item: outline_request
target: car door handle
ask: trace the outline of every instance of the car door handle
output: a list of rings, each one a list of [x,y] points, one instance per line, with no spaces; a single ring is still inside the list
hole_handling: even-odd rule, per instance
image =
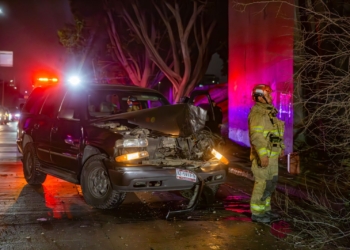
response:
[[[54,134],[55,133],[58,131],[58,127],[52,127],[51,130]]]
[[[37,123],[36,124],[35,123],[33,127],[35,128],[33,129],[38,129],[40,126],[41,125]]]

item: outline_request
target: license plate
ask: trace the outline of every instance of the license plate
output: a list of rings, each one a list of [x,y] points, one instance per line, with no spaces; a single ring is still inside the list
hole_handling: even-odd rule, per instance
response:
[[[176,178],[181,180],[185,180],[187,181],[196,182],[197,180],[197,176],[192,172],[188,170],[180,169],[176,169]]]

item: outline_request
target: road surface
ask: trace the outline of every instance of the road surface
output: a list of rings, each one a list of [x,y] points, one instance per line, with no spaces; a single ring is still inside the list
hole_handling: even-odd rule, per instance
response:
[[[126,199],[118,209],[112,210],[97,210],[86,205],[80,191],[80,186],[52,177],[48,176],[43,185],[34,187],[27,184],[23,176],[21,159],[21,155],[17,150],[15,142],[16,136],[16,122],[0,126],[0,249],[75,249],[102,249],[106,250],[123,249],[159,250],[168,249],[216,249],[293,249],[277,237],[285,237],[283,233],[276,232],[276,228],[284,232],[284,223],[276,222],[271,225],[267,225],[252,223],[250,219],[249,204],[250,194],[253,184],[250,180],[242,177],[231,175],[226,183],[220,187],[215,204],[210,206],[203,204],[198,206],[194,212],[169,220],[165,220],[165,215],[168,210],[185,206],[188,201],[180,196],[177,192],[147,192],[129,193]]]

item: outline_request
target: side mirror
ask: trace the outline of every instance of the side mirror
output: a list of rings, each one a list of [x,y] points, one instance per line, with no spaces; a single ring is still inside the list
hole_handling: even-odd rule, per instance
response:
[[[68,120],[79,121],[79,119],[74,118],[74,110],[72,109],[62,109],[58,114],[57,118],[60,119],[64,120]]]

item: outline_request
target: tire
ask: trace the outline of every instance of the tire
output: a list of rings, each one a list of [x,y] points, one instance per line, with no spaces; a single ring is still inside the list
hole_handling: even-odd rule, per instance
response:
[[[95,208],[102,209],[112,209],[116,208],[124,201],[126,194],[125,192],[119,192],[113,189],[111,182],[109,178],[108,173],[102,161],[106,157],[99,155],[93,156],[84,164],[80,180],[83,196],[87,204]]]
[[[40,165],[40,164],[36,155],[36,153],[32,143],[27,143],[24,149],[23,154],[23,170],[24,176],[28,184],[33,185],[41,185],[45,180],[47,175],[37,170],[37,169]]]

